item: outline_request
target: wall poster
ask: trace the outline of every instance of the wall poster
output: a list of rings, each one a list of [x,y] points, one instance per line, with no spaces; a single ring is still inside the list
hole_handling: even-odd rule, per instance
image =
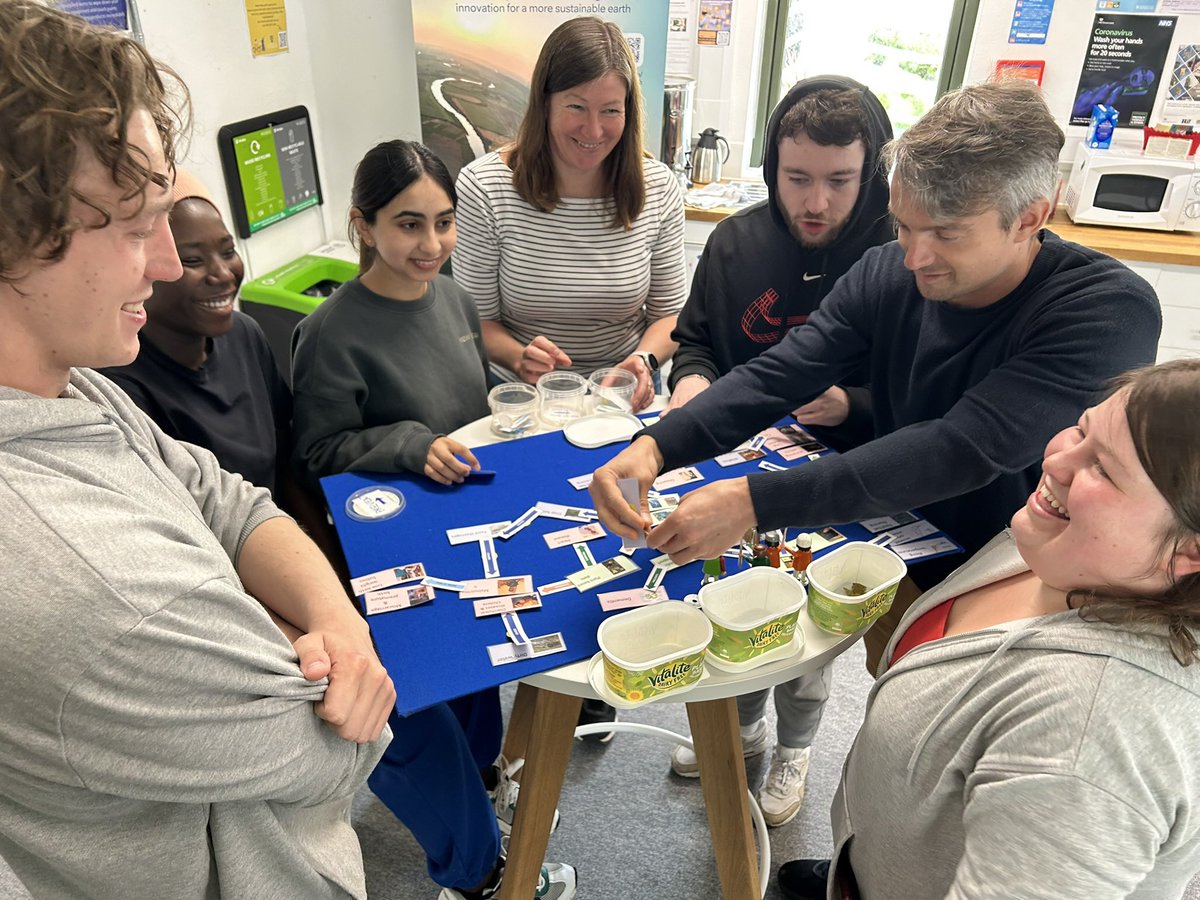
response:
[[[423,141],[443,160],[454,177],[465,164],[514,138],[525,110],[532,71],[545,38],[563,21],[582,15],[594,15],[617,24],[628,38],[638,65],[645,106],[644,138],[646,150],[658,155],[663,109],[669,0],[641,0],[619,3],[585,2],[528,4],[511,2],[467,2],[463,0],[412,0],[418,86]]]
[[[1118,111],[1118,127],[1141,128],[1148,124],[1161,78],[1166,68],[1177,18],[1173,16],[1152,16],[1096,14],[1072,109],[1071,125],[1087,125],[1095,104],[1115,106]]]

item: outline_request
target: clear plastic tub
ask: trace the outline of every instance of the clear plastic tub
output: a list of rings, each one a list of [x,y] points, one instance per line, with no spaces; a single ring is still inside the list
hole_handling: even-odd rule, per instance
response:
[[[539,399],[538,392],[533,386],[517,382],[501,384],[491,389],[488,395],[488,401],[491,412],[490,426],[493,433],[506,438],[520,437],[533,433],[537,428],[536,416]]]
[[[812,562],[808,567],[809,591],[808,611],[812,620],[825,631],[837,634],[851,634],[865,628],[889,610],[901,580],[907,572],[907,565],[890,550],[863,542],[852,542]]]
[[[594,413],[632,413],[632,401],[637,385],[637,377],[631,372],[625,369],[612,367],[599,369],[591,373],[588,379],[588,388],[591,395]]]
[[[797,627],[798,616],[806,601],[806,590],[792,575],[771,567],[754,567],[703,586],[699,595],[704,613],[713,625],[713,636],[707,649],[709,663],[726,671],[745,671],[794,653],[803,647],[803,634]]]
[[[608,618],[598,627],[597,638],[603,657],[605,685],[620,699],[632,702],[642,702],[670,693],[678,693],[695,686],[703,674],[705,649],[712,637],[712,626],[702,612],[680,602],[666,601],[628,611]]]
[[[540,400],[539,415],[543,423],[550,428],[561,428],[587,413],[587,381],[581,376],[568,371],[552,371],[544,374],[537,380],[537,390]]]

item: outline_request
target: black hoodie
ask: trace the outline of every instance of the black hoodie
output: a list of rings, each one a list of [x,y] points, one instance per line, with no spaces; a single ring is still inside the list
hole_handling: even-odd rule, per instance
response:
[[[885,173],[879,170],[879,148],[893,135],[886,111],[871,90],[851,79],[838,76],[819,76],[799,81],[773,110],[767,129],[763,171],[769,198],[721,221],[712,233],[698,263],[687,300],[671,337],[681,345],[674,355],[670,387],[688,374],[700,374],[712,381],[779,342],[791,327],[804,323],[837,281],[869,248],[890,241],[894,237],[888,215],[889,191]],[[869,127],[862,183],[852,214],[836,239],[825,248],[807,249],[794,239],[776,202],[778,158],[778,131],[783,115],[803,97],[818,90],[852,89],[861,92]]]

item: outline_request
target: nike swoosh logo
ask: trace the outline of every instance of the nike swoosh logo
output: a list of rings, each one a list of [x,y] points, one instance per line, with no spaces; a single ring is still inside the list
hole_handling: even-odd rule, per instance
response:
[[[774,305],[780,299],[775,289],[769,289],[750,304],[742,315],[741,326],[744,334],[753,342],[764,344],[777,344],[790,328],[807,322],[808,315],[781,317],[771,315]]]
[[[806,273],[802,275],[802,281],[810,281],[819,279],[823,277],[823,274],[810,275]]]

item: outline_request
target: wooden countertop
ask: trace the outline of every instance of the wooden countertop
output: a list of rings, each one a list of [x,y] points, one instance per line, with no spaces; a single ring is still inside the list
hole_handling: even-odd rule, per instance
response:
[[[1200,233],[1164,232],[1139,229],[1074,224],[1061,206],[1047,227],[1063,239],[1075,242],[1123,260],[1200,267]],[[737,210],[722,207],[704,210],[685,207],[686,218],[693,221],[718,222]]]

